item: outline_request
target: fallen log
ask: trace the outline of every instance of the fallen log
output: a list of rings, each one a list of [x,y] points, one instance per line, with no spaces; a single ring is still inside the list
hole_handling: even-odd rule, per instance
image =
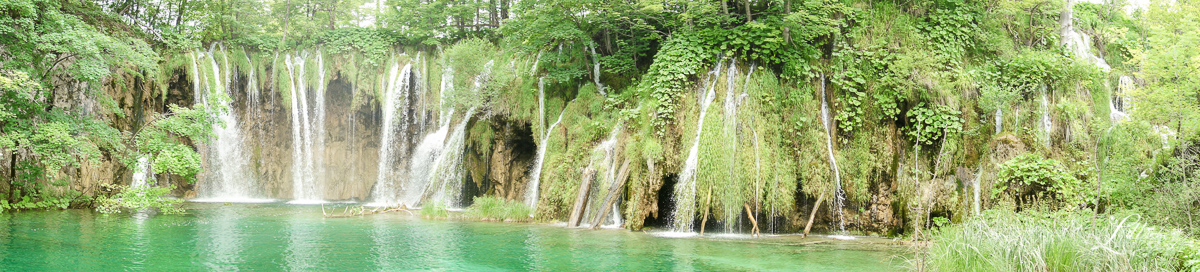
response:
[[[746,209],[747,215],[747,216],[751,222],[753,227],[751,233],[752,235],[756,237],[760,237],[761,235],[760,234],[758,225],[753,212],[752,212],[748,203],[744,203],[744,208]]]
[[[578,192],[577,197],[567,224],[567,227],[578,227],[582,219],[583,211],[587,205],[587,197],[590,191],[591,185],[595,178],[597,170],[589,168],[585,170],[581,186]]]
[[[631,160],[627,157],[620,169],[619,174],[615,183],[611,185],[607,198],[602,205],[600,213],[597,214],[593,220],[591,229],[598,229],[603,222],[604,217],[610,210],[619,196],[621,190],[624,186],[628,177]]]
[[[825,195],[822,193],[819,197],[811,212],[807,223],[804,229],[803,237],[807,237],[810,231],[816,214],[819,208],[823,201]]]

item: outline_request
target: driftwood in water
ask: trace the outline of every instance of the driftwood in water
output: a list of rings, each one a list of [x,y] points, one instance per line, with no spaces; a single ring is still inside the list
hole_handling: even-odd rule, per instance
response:
[[[352,209],[349,206],[345,207],[341,214],[331,213],[327,213],[323,203],[321,207],[324,218],[342,218],[375,214],[379,214],[391,212],[398,212],[400,211],[408,213],[410,215],[415,215],[410,209],[403,205],[395,207],[380,209],[381,208],[376,208],[370,211],[366,211],[364,207],[360,206]],[[334,208],[332,212],[336,212],[336,208]]]
[[[567,227],[578,227],[582,219],[583,211],[587,205],[587,197],[590,191],[590,187],[596,176],[596,170],[590,168],[585,171],[581,186],[578,192],[577,197],[567,224]]]
[[[707,194],[705,207],[702,219],[700,231],[699,235],[703,235],[705,230],[705,226],[707,222],[710,206],[711,208],[711,197],[712,191],[711,187],[710,187]]]
[[[810,231],[816,214],[819,208],[823,201],[825,195],[822,193],[819,197],[810,214],[810,216],[806,225],[803,233],[803,237],[807,237]]]
[[[744,203],[744,208],[746,209],[747,215],[753,226],[751,233],[753,235],[757,237],[761,236],[757,222],[754,216],[754,213],[752,212],[748,203]]]
[[[610,210],[619,196],[621,190],[624,186],[628,177],[631,160],[627,157],[620,169],[618,177],[611,186],[606,200],[602,204],[600,213],[597,214],[593,220],[591,229],[598,229],[603,222],[604,217]]]

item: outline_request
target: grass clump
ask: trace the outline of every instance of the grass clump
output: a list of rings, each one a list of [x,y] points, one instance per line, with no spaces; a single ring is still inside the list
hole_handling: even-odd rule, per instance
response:
[[[468,217],[484,220],[507,221],[505,220],[522,221],[529,220],[532,209],[519,201],[506,200],[502,198],[492,196],[474,197],[474,204],[466,209],[465,214]]]
[[[422,206],[420,210],[420,214],[424,217],[429,218],[448,218],[450,214],[445,205],[440,202],[434,202]]]
[[[1175,231],[1167,231],[1141,222],[1138,214],[1094,218],[1091,213],[1083,212],[1042,213],[1032,212],[1017,213],[1009,211],[990,210],[963,223],[944,227],[934,231],[932,243],[923,252],[924,258],[918,261],[918,266],[934,271],[1172,271],[1196,270],[1197,266],[1196,242]]]

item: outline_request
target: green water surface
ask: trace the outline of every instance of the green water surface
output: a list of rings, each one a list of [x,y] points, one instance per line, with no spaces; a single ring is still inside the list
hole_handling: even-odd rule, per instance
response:
[[[666,238],[646,233],[621,230],[598,230],[568,229],[551,225],[433,220],[424,219],[401,212],[349,218],[324,218],[319,206],[301,206],[281,204],[233,204],[189,203],[187,215],[104,215],[87,210],[37,211],[0,214],[0,271],[113,271],[136,270],[159,271],[277,271],[391,271],[424,270],[509,271],[513,270],[594,271],[784,270],[789,271],[892,271],[902,269],[904,264],[900,247],[829,241],[811,244],[821,238],[800,239],[794,236],[748,239],[740,237],[712,236],[705,238]]]

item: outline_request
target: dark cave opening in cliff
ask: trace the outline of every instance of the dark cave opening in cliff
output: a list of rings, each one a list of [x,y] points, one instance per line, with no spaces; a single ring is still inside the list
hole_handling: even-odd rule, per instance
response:
[[[657,191],[656,202],[658,212],[656,218],[654,213],[649,214],[644,220],[644,227],[663,229],[669,227],[674,216],[675,204],[673,200],[675,185],[678,179],[678,175],[672,174],[662,177],[663,183],[661,188]]]

